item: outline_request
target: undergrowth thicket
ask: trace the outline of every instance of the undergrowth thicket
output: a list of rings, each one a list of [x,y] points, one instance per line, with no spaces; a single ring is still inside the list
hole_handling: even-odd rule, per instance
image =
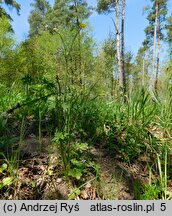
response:
[[[77,91],[74,89],[69,89],[63,94],[58,94],[55,85],[44,79],[40,79],[38,83],[29,83],[29,91],[23,92],[19,92],[12,98],[13,90],[9,90],[9,94],[1,95],[1,105],[0,128],[1,137],[0,141],[1,155],[4,163],[1,163],[0,174],[2,178],[0,185],[2,192],[15,185],[17,180],[17,173],[12,173],[20,164],[20,158],[21,156],[20,147],[29,133],[28,124],[34,123],[34,132],[39,139],[40,149],[42,144],[42,137],[47,136],[53,137],[51,146],[54,145],[62,162],[63,175],[70,181],[74,182],[78,188],[87,181],[87,177],[91,172],[100,182],[99,175],[100,171],[98,165],[94,161],[90,153],[90,148],[94,146],[98,149],[106,149],[111,156],[120,155],[120,161],[131,164],[143,155],[147,158],[147,162],[146,166],[149,170],[149,184],[144,186],[135,185],[135,197],[141,199],[171,199],[171,194],[168,190],[168,182],[172,176],[171,167],[171,162],[172,146],[171,142],[172,126],[171,128],[172,110],[171,89],[169,88],[167,92],[159,97],[143,88],[131,93],[124,102],[114,98],[108,101],[104,98],[93,94],[94,87],[88,91]],[[151,180],[151,174],[156,172],[159,176],[157,180]],[[25,79],[24,85],[28,85]],[[14,147],[18,141],[19,145]],[[29,117],[32,119],[28,122]],[[14,110],[10,109],[14,106]]]

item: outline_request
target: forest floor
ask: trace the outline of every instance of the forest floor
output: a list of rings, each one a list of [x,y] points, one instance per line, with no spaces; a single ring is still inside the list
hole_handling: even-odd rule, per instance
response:
[[[32,199],[36,200],[49,199],[68,199],[70,194],[76,189],[73,183],[65,178],[62,173],[62,165],[57,153],[52,153],[49,147],[51,140],[47,137],[42,138],[42,146],[43,152],[38,150],[39,143],[37,137],[33,134],[26,138],[21,146],[21,158],[19,165],[17,177],[14,186],[7,190],[4,190],[3,199],[21,199],[25,200]],[[121,200],[127,200],[138,199],[138,194],[140,194],[140,186],[146,183],[149,183],[149,172],[146,165],[148,160],[143,155],[131,164],[122,162],[120,159],[120,155],[113,153],[113,154],[103,148],[91,147],[90,152],[93,159],[100,168],[99,179],[97,182],[94,177],[89,175],[87,180],[80,189],[80,193],[73,198],[78,199],[86,200],[91,199],[108,199],[112,200],[116,199]],[[154,172],[152,179],[159,178]]]
[[[89,173],[84,173],[84,177],[80,182],[65,176],[60,155],[56,146],[52,144],[52,137],[45,135],[41,138],[42,143],[40,148],[38,135],[34,133],[36,130],[35,126],[27,128],[24,140],[20,143],[20,156],[19,161],[15,161],[17,159],[11,157],[8,162],[1,158],[0,160],[1,165],[0,170],[2,170],[2,164],[6,162],[11,169],[0,171],[0,184],[4,178],[9,181],[8,177],[13,175],[12,184],[7,182],[5,187],[1,187],[1,199],[38,200],[66,199],[91,200],[99,199],[106,200],[130,200],[143,198],[140,196],[145,185],[151,184],[160,178],[157,171],[157,167],[153,167],[152,164],[157,164],[153,162],[154,158],[150,158],[145,151],[145,155],[141,155],[136,159],[129,163],[122,160],[120,153],[115,151],[109,150],[103,145],[103,139],[99,142],[89,145],[89,154],[92,160],[99,168],[98,174],[87,172]],[[19,145],[19,140],[20,131],[16,122],[10,130],[11,136],[16,136],[18,140],[14,146],[18,149]],[[172,180],[168,180],[168,190],[172,195]],[[12,165],[17,162],[18,167]],[[151,173],[149,167],[149,166],[151,166]]]

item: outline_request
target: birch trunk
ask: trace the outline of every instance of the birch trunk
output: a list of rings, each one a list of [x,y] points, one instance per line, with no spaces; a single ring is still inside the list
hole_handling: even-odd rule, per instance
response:
[[[119,74],[119,82],[120,90],[124,91],[123,90],[123,76],[121,64],[121,59],[120,44],[120,39],[119,24],[119,0],[116,0],[116,41],[117,57],[118,72]]]

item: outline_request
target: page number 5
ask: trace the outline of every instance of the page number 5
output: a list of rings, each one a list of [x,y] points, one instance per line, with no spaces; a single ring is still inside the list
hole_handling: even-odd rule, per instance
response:
[[[165,211],[166,209],[166,203],[161,203],[160,211],[161,209],[161,211]]]

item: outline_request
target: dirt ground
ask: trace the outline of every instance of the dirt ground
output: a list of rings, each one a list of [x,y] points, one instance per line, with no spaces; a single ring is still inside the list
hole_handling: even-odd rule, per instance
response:
[[[14,185],[10,190],[4,191],[3,198],[6,199],[21,199],[25,200],[32,199],[36,200],[51,199],[68,199],[70,194],[76,189],[71,183],[71,182],[65,179],[62,173],[62,166],[57,153],[51,153],[50,140],[47,136],[42,139],[42,149],[40,152],[39,142],[36,136],[33,134],[26,138],[21,146],[21,159],[18,171],[18,176]],[[99,181],[91,180],[90,176],[81,189],[81,193],[73,198],[77,199],[88,200],[88,199],[129,200],[137,199],[137,184],[141,185],[149,182],[149,171],[147,168],[147,158],[143,155],[132,164],[121,162],[119,155],[111,154],[105,149],[91,147],[90,152],[94,161],[100,166],[100,172]],[[155,173],[152,177],[152,179],[158,178]]]

